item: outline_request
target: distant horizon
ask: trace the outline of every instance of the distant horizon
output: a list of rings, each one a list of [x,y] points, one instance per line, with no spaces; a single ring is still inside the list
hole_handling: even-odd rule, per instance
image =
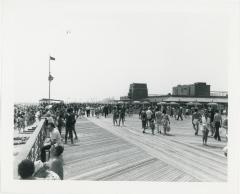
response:
[[[66,100],[58,98],[52,98],[50,99],[59,100],[63,100],[64,102],[68,102],[85,103],[91,103],[100,102],[105,100],[109,98],[114,98],[114,100],[120,100],[120,97],[128,96],[127,95],[128,91],[127,90],[125,96],[124,94],[122,95],[117,98],[113,96],[102,98],[104,99],[100,99],[97,101],[93,101],[93,99],[91,98],[84,100],[80,101],[82,100],[79,100],[75,99],[77,100],[66,99]],[[22,101],[14,102],[14,104],[19,104],[38,103],[40,99],[48,99],[48,97],[42,97],[37,101],[27,101],[29,102],[25,101],[26,102]],[[147,95],[149,96],[155,96],[168,95],[170,93],[172,96],[172,90],[169,92],[164,94],[162,93],[157,94],[155,93],[156,94],[150,93]],[[226,90],[210,90],[210,94],[212,92],[229,92]],[[194,84],[192,83],[188,83],[184,84],[177,84],[180,85],[185,85]],[[137,82],[133,82],[129,84],[130,87],[130,84],[135,83],[139,83]],[[146,82],[145,85],[146,83],[148,87],[148,85]],[[212,87],[211,84],[210,87]],[[193,82],[196,83],[198,82]],[[142,83],[144,83],[143,81]],[[206,84],[208,84],[207,82]],[[175,87],[174,85],[173,87]],[[148,91],[149,92],[149,88]]]

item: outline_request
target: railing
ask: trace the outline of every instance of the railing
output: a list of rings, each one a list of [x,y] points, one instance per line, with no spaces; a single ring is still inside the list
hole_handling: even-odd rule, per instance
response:
[[[31,135],[27,142],[23,146],[21,150],[16,157],[14,161],[14,177],[15,179],[18,178],[18,165],[22,160],[27,159],[32,160],[33,162],[40,159],[41,149],[42,146],[47,135],[45,125],[45,119],[42,119],[38,124],[37,128],[35,130]]]
[[[225,97],[229,96],[228,95],[228,92],[226,91],[211,91],[210,94],[210,96]]]

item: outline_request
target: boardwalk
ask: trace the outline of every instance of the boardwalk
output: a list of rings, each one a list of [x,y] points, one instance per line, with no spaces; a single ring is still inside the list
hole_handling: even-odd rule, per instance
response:
[[[73,146],[66,144],[64,154],[64,161],[65,179],[76,180],[133,181],[175,181],[184,182],[188,181],[193,182],[211,181],[218,182],[227,181],[227,159],[223,156],[222,149],[226,143],[225,139],[221,142],[216,142],[213,138],[209,138],[209,146],[203,146],[201,140],[201,136],[194,136],[190,120],[178,121],[172,120],[172,128],[170,136],[163,136],[158,134],[154,136],[149,132],[147,135],[142,133],[140,120],[136,116],[132,118],[127,118],[126,127],[112,127],[112,118],[103,118],[77,119],[76,129],[80,140]]]

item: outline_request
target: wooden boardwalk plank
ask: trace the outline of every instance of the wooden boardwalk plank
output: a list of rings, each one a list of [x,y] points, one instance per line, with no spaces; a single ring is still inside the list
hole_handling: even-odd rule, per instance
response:
[[[88,180],[128,181],[178,181],[182,182],[199,181],[227,181],[227,159],[221,154],[221,150],[225,142],[216,142],[210,139],[209,143],[215,146],[201,146],[201,136],[194,136],[189,120],[181,121],[172,121],[172,136],[167,136],[157,135],[153,136],[149,134],[142,134],[141,123],[137,117],[127,118],[127,127],[113,127],[111,118],[102,118],[98,119],[94,118],[87,119],[83,118],[77,120],[76,129],[80,140],[73,146],[69,145],[65,145],[64,158],[65,179]]]

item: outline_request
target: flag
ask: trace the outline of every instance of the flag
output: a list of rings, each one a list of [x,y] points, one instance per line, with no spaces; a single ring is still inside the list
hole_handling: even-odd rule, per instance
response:
[[[50,55],[50,60],[55,60],[55,58],[51,56]]]
[[[49,75],[48,80],[51,81],[55,78],[51,75]]]

